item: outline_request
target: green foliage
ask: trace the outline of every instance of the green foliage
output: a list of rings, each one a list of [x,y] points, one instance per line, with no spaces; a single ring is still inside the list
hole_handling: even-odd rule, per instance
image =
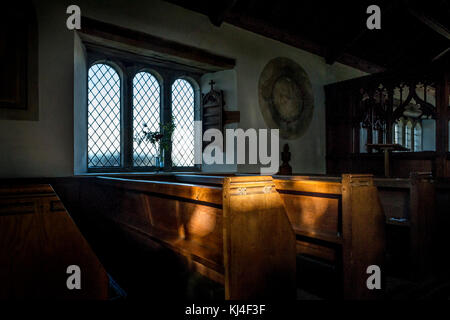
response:
[[[174,131],[176,126],[172,118],[168,123],[160,124],[161,131],[157,132],[147,131],[148,127],[146,123],[142,124],[144,128],[141,134],[133,139],[140,145],[144,141],[148,141],[154,146],[159,143],[159,149],[161,154],[162,149],[167,152],[171,145],[172,137]]]

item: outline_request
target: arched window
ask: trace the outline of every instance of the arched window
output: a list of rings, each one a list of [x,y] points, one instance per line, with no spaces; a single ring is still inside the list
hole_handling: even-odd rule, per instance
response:
[[[194,167],[194,115],[195,105],[194,90],[191,84],[187,80],[181,79],[176,79],[172,85],[171,91],[172,95],[172,116],[174,121],[175,127],[172,140],[172,163],[174,167]]]
[[[377,144],[378,142],[378,132],[379,134],[378,130],[374,129],[372,131],[372,142],[373,144]]]
[[[151,143],[148,138],[148,133],[153,132],[160,132],[160,86],[158,80],[150,72],[138,72],[133,79],[133,135],[134,139],[133,146],[133,165],[139,167],[147,167],[157,165],[156,160],[160,152],[159,145]]]
[[[414,151],[422,151],[422,128],[420,124],[421,123],[416,123],[416,124],[414,127]]]
[[[121,135],[120,131],[121,119],[121,83],[119,75],[114,68],[107,64],[98,63],[91,66],[88,72],[88,168],[105,167],[117,167],[121,166]]]
[[[367,153],[367,146],[366,148],[367,140],[367,128],[364,128],[361,124],[360,131],[360,153]]]
[[[195,122],[201,113],[198,107],[200,91],[198,84],[200,77],[198,73],[172,67],[164,68],[159,65],[154,65],[131,54],[125,57],[114,54],[110,55],[102,50],[93,49],[88,54],[89,69],[77,76],[80,83],[76,88],[79,101],[75,101],[76,128],[80,127],[88,128],[83,132],[75,131],[74,143],[75,172],[158,171],[176,169],[191,171],[201,169],[201,164],[195,164]],[[82,90],[87,90],[87,99],[83,101]],[[168,89],[163,86],[170,81]],[[178,78],[174,81],[174,72]],[[173,131],[172,120],[175,127]]]
[[[399,119],[394,125],[394,143],[398,144],[403,145],[403,124]]]
[[[412,148],[411,141],[412,143],[412,133],[413,127],[412,129],[412,124],[409,120],[405,128],[405,147],[409,149],[411,150],[409,151],[413,151]]]

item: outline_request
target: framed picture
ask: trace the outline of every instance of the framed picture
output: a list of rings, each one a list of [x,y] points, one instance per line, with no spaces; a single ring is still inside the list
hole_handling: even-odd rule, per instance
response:
[[[12,10],[0,20],[0,71],[0,113],[0,119],[13,120],[27,120],[36,121],[39,119],[38,98],[38,37],[36,17],[34,9],[31,2],[26,1],[27,6],[16,4],[12,4]]]

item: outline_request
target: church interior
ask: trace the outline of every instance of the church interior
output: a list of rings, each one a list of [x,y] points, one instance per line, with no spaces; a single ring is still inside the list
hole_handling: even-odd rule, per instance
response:
[[[76,0],[19,0],[3,5],[0,27],[0,300],[154,300],[209,301],[240,300],[450,300],[450,255],[448,250],[450,222],[450,6],[449,0],[305,1],[207,0]]]

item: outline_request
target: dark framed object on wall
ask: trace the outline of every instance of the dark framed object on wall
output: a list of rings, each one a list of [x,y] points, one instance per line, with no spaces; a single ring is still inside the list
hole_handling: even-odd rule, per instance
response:
[[[8,5],[8,15],[4,15],[0,21],[0,59],[1,63],[0,84],[0,119],[9,120],[27,120],[36,121],[39,119],[38,96],[38,40],[37,21],[35,11],[31,1],[18,1]]]
[[[202,94],[202,113],[203,117],[202,130],[203,135],[207,129],[216,129],[222,132],[224,124],[224,109],[225,103],[222,90],[217,91],[213,87],[215,83],[212,79],[209,83],[211,87],[210,91],[206,94]],[[208,143],[209,142],[203,141],[202,151],[205,148]]]
[[[225,108],[224,92],[221,90],[216,90],[214,87],[215,83],[212,79],[209,83],[210,87],[210,91],[206,94],[202,94],[202,136],[208,129],[214,129],[219,130],[223,135],[224,131],[224,127],[226,124],[237,123],[240,121],[240,111],[226,111]],[[206,141],[203,141],[202,150],[210,143]]]

